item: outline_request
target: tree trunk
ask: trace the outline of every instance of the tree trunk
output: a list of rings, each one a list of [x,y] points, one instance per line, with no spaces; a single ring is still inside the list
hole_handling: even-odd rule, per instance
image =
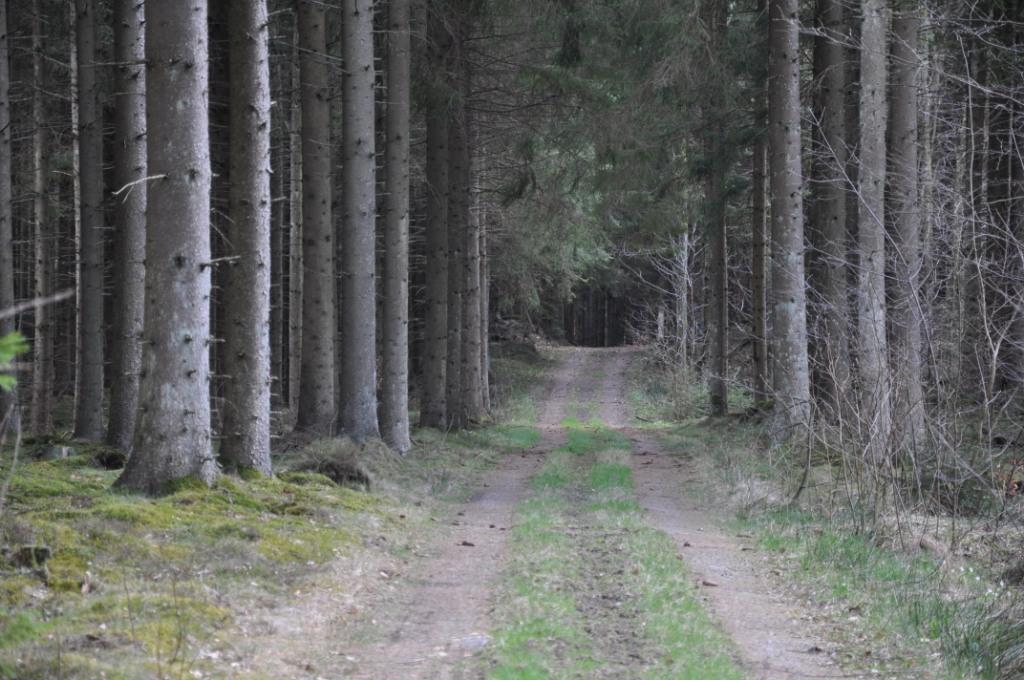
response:
[[[770,45],[769,78],[769,132],[772,209],[772,276],[774,335],[773,352],[774,360],[773,383],[776,396],[776,411],[782,440],[795,440],[810,423],[810,403],[806,316],[800,115],[799,2],[795,0],[771,0],[769,7]]]
[[[424,358],[420,412],[420,426],[444,429],[447,423],[446,374],[448,355],[448,263],[449,153],[447,119],[448,113],[447,84],[445,78],[449,40],[443,14],[444,0],[434,0],[428,4],[428,58],[430,63],[426,109],[426,180],[427,184],[426,219],[426,309],[423,345]]]
[[[918,101],[919,35],[923,21],[917,10],[910,8],[896,17],[893,24],[891,117],[892,171],[892,213],[897,229],[897,246],[894,259],[895,287],[893,298],[894,324],[894,342],[896,346],[899,390],[897,415],[901,440],[905,446],[915,449],[923,443],[925,425],[922,380],[922,343],[923,311],[920,296],[920,276],[923,260],[921,244],[921,213],[919,199],[918,139]]]
[[[468,231],[468,209],[469,153],[465,127],[465,103],[461,92],[453,96],[449,121],[449,184],[448,239],[448,348],[445,397],[448,427],[460,428],[466,425],[462,384],[463,352],[462,332],[465,257],[464,248]],[[458,60],[462,56],[456,56],[456,65],[453,70],[458,71]],[[458,45],[455,50],[461,50],[462,46]]]
[[[354,438],[379,437],[376,385],[376,178],[375,79],[373,32],[374,16],[372,0],[342,0],[343,96],[343,216],[341,276],[344,297],[341,311],[343,346],[340,385],[341,396],[339,430]]]
[[[485,204],[480,197],[481,192],[479,186],[477,191],[480,259],[479,276],[480,293],[479,297],[480,307],[480,379],[484,413],[490,413],[492,408],[490,392],[490,337],[489,332],[490,296],[489,264],[487,234],[487,213]],[[478,171],[478,178],[483,172]]]
[[[335,243],[331,212],[330,102],[326,47],[326,14],[324,5],[316,0],[299,0],[298,23],[299,28],[302,125],[302,166],[303,306],[301,371],[297,428],[324,435],[332,434],[335,420],[335,290],[334,269]]]
[[[469,102],[472,92],[472,76],[468,60],[462,51],[459,76],[463,102],[462,134],[466,145],[464,157],[465,168],[465,183],[460,188],[460,199],[465,205],[463,217],[465,230],[464,247],[462,313],[462,351],[461,364],[463,423],[467,424],[481,421],[484,414],[481,374],[481,347],[480,222],[474,199],[476,194],[474,177],[473,156],[469,141],[474,140],[472,115]],[[462,42],[464,51],[469,31],[469,19],[464,18],[462,28]]]
[[[46,191],[47,187],[45,111],[43,93],[46,86],[42,37],[42,18],[39,0],[33,0],[32,53],[33,90],[32,95],[33,139],[32,183],[34,236],[34,296],[39,301],[49,298],[53,289],[53,244],[56,231],[46,213]],[[52,402],[54,386],[54,315],[50,306],[37,303],[34,307],[34,333],[32,398],[30,412],[30,430],[37,435],[48,433],[52,425]]]
[[[272,106],[271,161],[272,168],[270,258],[270,329],[269,333],[272,409],[278,410],[285,404],[287,381],[285,377],[286,365],[286,316],[287,304],[285,292],[286,269],[285,262],[285,240],[287,232],[287,191],[288,122],[291,106],[284,91],[285,73],[290,78],[290,70],[286,62],[276,66],[270,76],[271,92],[281,92],[278,106]],[[268,38],[272,41],[282,41],[283,35],[273,35]]]
[[[270,356],[269,335],[271,270],[270,253],[271,222],[270,159],[271,104],[266,0],[233,0],[230,5],[230,222],[228,244],[230,255],[237,258],[226,271],[224,341],[226,346],[223,436],[220,452],[222,466],[231,471],[254,470],[265,475],[271,475],[270,444]]]
[[[388,6],[388,97],[386,127],[387,145],[387,192],[384,271],[383,376],[381,403],[381,429],[385,441],[394,451],[405,452],[411,448],[408,399],[409,367],[409,193],[410,80],[411,64],[410,39],[410,0],[391,0]]]
[[[723,91],[719,84],[709,83],[709,101],[705,114],[709,130],[705,145],[709,167],[705,190],[705,215],[708,244],[707,252],[708,304],[706,311],[707,336],[709,345],[708,382],[711,415],[722,416],[728,414],[728,348],[729,340],[728,261],[726,211],[726,174],[728,170],[725,159],[728,152],[723,148],[725,135]],[[720,70],[719,61],[726,30],[727,4],[716,0],[707,3],[707,27],[709,44],[707,48],[712,60],[706,71],[714,77]]]
[[[820,385],[822,402],[836,411],[849,384],[850,362],[847,275],[847,181],[845,169],[848,159],[845,136],[846,124],[846,59],[843,7],[841,0],[818,0],[819,35],[815,40],[815,80],[818,84],[815,100],[815,117],[820,122],[813,166],[816,174],[814,215],[816,224],[814,249],[820,264],[816,271],[817,305],[820,310],[816,326],[822,335],[816,344],[818,373],[816,383]]]
[[[9,47],[6,0],[0,0],[0,311],[11,309],[15,305],[12,194],[10,83]],[[0,420],[6,419],[9,413],[18,421],[18,401],[16,391],[5,391],[0,388]],[[15,330],[15,317],[0,318],[0,339]]]
[[[111,393],[107,443],[124,451],[130,451],[134,436],[142,358],[141,339],[144,327],[144,302],[146,205],[148,188],[145,134],[146,112],[145,104],[146,86],[144,36],[144,3],[137,0],[116,0],[114,24],[115,58],[117,62],[114,161],[115,195],[116,272],[117,302],[114,321],[117,346],[111,357]]]
[[[301,99],[300,58],[297,30],[293,38],[291,74],[289,149],[290,158],[289,177],[290,192],[289,201],[289,244],[288,281],[289,285],[288,382],[287,391],[289,408],[293,424],[298,411],[301,379],[302,352],[303,286],[304,277],[302,223],[303,204],[302,169],[302,150],[303,136],[301,131],[302,119]]]
[[[227,259],[233,251],[227,235],[231,229],[230,210],[231,177],[230,172],[230,133],[231,123],[230,100],[230,62],[229,13],[232,0],[209,0],[208,32],[209,50],[209,115],[212,178],[211,193],[211,253],[217,265],[212,268],[211,325],[211,337],[215,339],[211,347],[211,384],[212,428],[218,440],[222,439],[224,427],[224,405],[228,347],[225,337],[227,310],[225,296],[229,268],[232,260]]]
[[[860,258],[858,289],[858,362],[861,385],[860,395],[866,450],[869,460],[879,462],[886,452],[891,428],[890,379],[887,359],[885,269],[885,212],[887,97],[887,40],[889,13],[887,0],[864,0],[861,39],[860,140],[860,175],[858,185],[860,197],[858,224],[858,246]]]
[[[768,156],[768,149],[766,123],[766,71],[759,71],[760,76],[754,102],[756,136],[753,143],[752,156],[752,216],[752,263],[751,267],[753,390],[755,402],[763,403],[768,399],[770,386],[769,370],[767,307],[768,235],[767,187],[766,174]],[[760,19],[758,25],[759,35],[767,36],[766,0],[759,0],[758,5]]]
[[[208,70],[202,67],[208,60],[206,0],[191,0],[187,3],[167,2],[152,3],[146,8],[147,114],[147,151],[150,174],[160,178],[150,183],[147,216],[145,327],[140,405],[134,450],[117,484],[136,492],[162,493],[176,480],[192,477],[210,485],[218,472],[211,448],[209,387],[210,295],[210,198],[211,176],[208,123]]]
[[[95,0],[76,0],[76,46],[78,77],[78,103],[79,125],[78,143],[80,162],[81,228],[79,237],[78,294],[78,346],[76,356],[76,390],[74,435],[78,438],[96,440],[103,437],[104,357],[104,268],[103,146],[96,59],[96,13]]]

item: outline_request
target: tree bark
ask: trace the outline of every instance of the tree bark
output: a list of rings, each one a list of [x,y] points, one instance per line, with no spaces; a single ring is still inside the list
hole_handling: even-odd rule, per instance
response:
[[[117,0],[114,21],[115,59],[117,63],[116,86],[114,165],[115,195],[116,272],[117,302],[114,321],[117,346],[111,357],[111,393],[107,437],[107,444],[130,452],[134,436],[142,358],[141,340],[144,327],[144,303],[146,204],[147,200],[146,117],[145,99],[146,89],[144,30],[144,3],[137,0]]]
[[[150,174],[159,177],[150,184],[147,213],[145,330],[140,405],[134,450],[117,485],[131,490],[153,494],[163,492],[176,480],[192,477],[210,485],[218,472],[211,447],[209,387],[210,295],[210,201],[211,173],[208,124],[207,1],[191,0],[187,3],[167,2],[152,3],[146,8],[147,112],[147,151]]]
[[[303,305],[301,374],[297,423],[298,429],[325,435],[333,433],[335,418],[335,287],[334,272],[335,238],[331,215],[330,101],[326,56],[326,13],[323,4],[315,0],[299,0],[298,15],[300,52],[300,75],[302,86],[302,150]]]
[[[891,427],[890,383],[886,332],[885,233],[886,134],[887,126],[887,39],[889,19],[888,0],[864,0],[861,41],[860,132],[860,173],[858,187],[860,197],[858,221],[858,247],[860,258],[858,288],[858,364],[860,376],[861,419],[864,427],[866,452],[869,460],[877,462],[883,458],[888,446]]]
[[[479,279],[480,293],[479,297],[480,305],[480,377],[482,402],[484,413],[490,413],[492,408],[490,390],[490,336],[489,332],[490,298],[489,263],[487,230],[487,208],[481,197],[482,192],[478,185],[477,192],[477,216],[479,227],[479,246],[480,254]],[[478,177],[483,174],[481,168],[478,172]]]
[[[0,0],[0,310],[10,309],[15,305],[12,193],[10,79],[9,45],[6,0]],[[0,421],[10,414],[18,421],[18,402],[16,389],[9,391],[0,390]],[[0,318],[0,339],[15,330],[15,317]]]
[[[465,128],[465,103],[461,92],[453,96],[448,124],[449,146],[448,270],[448,301],[447,356],[445,398],[447,413],[447,427],[460,428],[466,426],[462,376],[463,360],[463,300],[465,284],[464,268],[465,246],[468,229],[468,211],[469,151]],[[458,72],[460,55],[456,55],[453,70]]]
[[[226,271],[224,340],[226,376],[223,429],[220,459],[223,468],[234,471],[253,470],[265,475],[271,475],[270,442],[270,415],[271,369],[269,337],[271,270],[270,252],[271,222],[270,162],[271,100],[269,76],[268,26],[266,0],[231,0],[230,7],[230,224],[227,242],[232,256],[237,258]]]
[[[81,228],[79,236],[78,291],[78,345],[76,355],[76,389],[74,437],[95,440],[103,438],[104,358],[104,269],[103,145],[96,58],[96,0],[76,0],[76,46],[78,77],[78,143],[80,162]]]
[[[810,422],[810,403],[806,316],[800,115],[799,3],[795,0],[771,0],[769,7],[770,36],[769,85],[769,132],[772,209],[772,265],[774,340],[773,347],[774,367],[773,376],[778,424],[783,441],[797,439]]]
[[[752,298],[753,370],[754,374],[753,387],[755,401],[762,402],[768,399],[770,386],[767,310],[768,236],[768,214],[766,196],[767,141],[763,132],[755,141],[752,156],[753,169],[752,174],[752,275],[751,292]],[[764,125],[764,118],[762,114],[759,127]]]
[[[896,225],[897,247],[894,256],[894,341],[899,370],[897,412],[899,431],[904,446],[913,449],[922,444],[925,428],[922,380],[922,343],[923,311],[920,296],[920,278],[923,262],[921,243],[921,212],[919,196],[918,139],[918,105],[919,35],[923,21],[916,8],[907,7],[893,21],[891,114],[892,174],[891,183],[892,216]]]
[[[32,182],[34,237],[34,294],[37,301],[45,300],[51,296],[53,288],[53,246],[55,231],[46,213],[46,192],[47,188],[45,108],[43,94],[46,85],[42,39],[42,20],[40,0],[33,0],[32,51],[33,92],[32,97],[33,139]],[[30,415],[30,429],[36,436],[50,432],[52,424],[52,405],[54,386],[54,315],[50,306],[37,303],[34,307],[33,375]]]
[[[705,215],[708,246],[706,253],[706,268],[708,280],[708,305],[706,309],[707,336],[709,345],[708,382],[711,415],[724,417],[728,412],[728,349],[729,339],[728,262],[725,179],[728,168],[725,159],[727,153],[723,146],[725,137],[723,90],[717,83],[709,83],[708,92],[709,102],[705,111],[706,120],[709,130],[704,144],[709,166],[705,189]],[[714,0],[706,4],[709,62],[707,73],[714,77],[719,73],[719,65],[727,18],[727,4]]]
[[[754,140],[751,159],[752,165],[751,205],[752,243],[752,262],[751,266],[753,390],[755,402],[765,403],[769,396],[770,382],[767,306],[768,239],[767,180],[766,175],[768,156],[766,96],[767,71],[760,71],[754,102],[756,136]],[[759,0],[758,5],[759,14],[758,31],[764,38],[763,46],[767,44],[767,0]],[[677,303],[680,295],[677,291]]]
[[[394,451],[405,452],[411,448],[408,399],[409,371],[409,195],[410,78],[411,68],[410,33],[410,0],[391,0],[388,6],[388,97],[386,126],[387,146],[387,166],[386,173],[387,195],[385,237],[384,274],[383,375],[381,405],[381,427],[384,440]]]
[[[341,396],[339,430],[345,434],[356,438],[379,437],[376,385],[376,176],[375,75],[373,34],[374,16],[372,0],[342,0],[343,96],[343,213],[341,277],[344,294],[341,315],[343,338],[340,384]]]
[[[443,428],[447,425],[446,374],[448,355],[448,262],[449,155],[447,122],[448,108],[446,75],[449,40],[443,17],[444,0],[432,0],[428,5],[428,58],[431,64],[426,101],[426,180],[427,184],[426,221],[426,311],[424,330],[424,352],[420,418],[420,425],[424,427]]]
[[[299,40],[297,30],[293,38],[291,74],[289,149],[290,158],[289,177],[290,194],[289,199],[289,244],[288,281],[289,285],[288,382],[287,391],[289,409],[293,423],[298,411],[301,380],[302,352],[303,286],[304,277],[302,224],[303,202],[302,173],[302,120]]]
[[[820,337],[817,346],[817,374],[816,384],[820,385],[822,402],[835,411],[839,406],[850,380],[850,362],[847,275],[847,181],[845,169],[848,159],[845,136],[846,124],[846,51],[842,43],[846,37],[842,0],[818,0],[818,28],[821,34],[815,38],[815,114],[820,126],[817,132],[814,164],[815,178],[815,199],[814,212],[816,227],[813,231],[815,255],[819,262],[815,276]]]
[[[484,414],[481,373],[481,346],[480,224],[474,198],[476,194],[471,143],[474,139],[474,128],[469,101],[472,93],[472,74],[466,54],[461,52],[459,79],[463,105],[462,134],[466,147],[464,155],[465,171],[465,183],[460,188],[460,201],[465,205],[463,217],[465,231],[462,294],[462,348],[461,364],[463,424],[469,424],[481,421]],[[467,16],[461,26],[463,50],[468,39],[470,22]]]

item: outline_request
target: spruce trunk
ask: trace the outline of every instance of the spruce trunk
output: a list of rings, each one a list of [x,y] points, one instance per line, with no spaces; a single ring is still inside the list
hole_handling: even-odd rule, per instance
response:
[[[774,329],[773,355],[774,359],[773,381],[779,441],[796,440],[810,423],[809,370],[807,344],[800,116],[799,2],[795,0],[771,0],[769,7],[769,126],[772,240],[772,293]]]
[[[381,427],[384,440],[393,450],[404,452],[411,448],[408,397],[409,372],[409,189],[410,81],[411,63],[410,40],[410,0],[391,0],[388,7],[388,98],[386,127],[387,145],[386,183],[387,187],[384,268],[384,316],[382,320],[383,348],[383,375],[381,405]]]
[[[227,377],[224,394],[223,427],[220,459],[224,468],[235,471],[253,470],[265,475],[271,475],[270,430],[271,367],[269,337],[271,270],[270,250],[271,224],[270,159],[271,104],[266,0],[234,0],[230,7],[230,222],[227,243],[233,260],[225,273],[224,310],[225,373]]]
[[[10,81],[9,42],[8,37],[6,0],[0,0],[0,313],[13,307],[15,303],[12,196]],[[0,389],[0,422],[10,415],[18,421],[17,404],[17,392]],[[0,319],[0,339],[15,330],[15,320],[12,316]]]
[[[893,25],[891,118],[892,170],[891,183],[892,217],[896,226],[896,250],[894,258],[893,332],[897,359],[899,388],[897,399],[900,438],[905,447],[915,449],[921,445],[925,427],[922,380],[922,344],[923,310],[920,295],[920,278],[923,262],[921,243],[921,212],[919,196],[918,139],[918,104],[919,36],[923,19],[914,9],[908,9],[895,18]]]
[[[341,285],[344,292],[341,313],[342,346],[341,357],[339,430],[356,439],[379,436],[376,387],[376,169],[374,27],[373,0],[342,0],[343,97],[342,147],[343,211],[341,242]]]
[[[33,123],[32,160],[32,183],[34,240],[34,294],[37,301],[45,301],[53,293],[53,246],[55,231],[46,211],[46,199],[47,183],[45,110],[43,92],[46,85],[42,39],[42,20],[40,0],[34,0],[32,30],[32,68],[33,78],[32,109]],[[54,388],[54,316],[51,306],[38,302],[34,307],[34,330],[32,395],[30,411],[30,429],[36,436],[48,433],[52,425],[52,404]]]
[[[887,98],[887,41],[889,16],[887,0],[864,0],[861,36],[860,133],[860,154],[858,234],[859,266],[858,295],[858,364],[860,375],[860,415],[866,453],[869,461],[880,462],[888,447],[891,425],[890,384],[886,330],[885,213]]]
[[[115,265],[117,290],[115,316],[116,351],[111,356],[111,393],[107,443],[124,451],[130,451],[134,436],[142,358],[141,340],[144,327],[144,303],[146,204],[147,200],[146,117],[145,99],[146,83],[144,36],[145,27],[144,4],[138,0],[116,0],[114,25],[115,54],[117,62],[114,153],[116,258]]]
[[[80,225],[78,257],[78,331],[76,359],[76,379],[74,436],[78,438],[96,440],[103,437],[104,356],[104,220],[103,197],[103,134],[98,95],[98,79],[96,57],[96,0],[76,0],[76,45],[78,84],[78,134],[80,198]]]
[[[154,494],[163,492],[178,479],[193,478],[210,485],[218,470],[212,453],[209,390],[210,298],[211,294],[210,209],[211,174],[208,121],[208,82],[207,5],[205,0],[191,0],[187,3],[167,2],[151,3],[146,10],[147,110],[147,151],[150,174],[158,178],[150,183],[147,209],[146,296],[140,405],[133,452],[117,485],[131,490]]]
[[[848,159],[845,135],[846,127],[846,51],[842,43],[846,36],[843,6],[840,0],[819,0],[818,10],[820,35],[815,38],[815,71],[818,90],[815,94],[816,117],[820,122],[814,167],[816,175],[814,247],[820,263],[816,275],[818,303],[820,310],[817,327],[822,336],[816,344],[818,375],[816,382],[821,388],[823,402],[833,411],[833,417],[839,417],[839,409],[850,380],[847,248],[847,181],[845,169]]]
[[[334,271],[335,241],[331,205],[330,104],[326,47],[326,14],[324,5],[316,0],[300,0],[298,10],[302,123],[302,253],[303,267],[301,376],[299,390],[297,428],[322,435],[332,434],[335,420],[335,286]]]
[[[435,0],[428,5],[428,56],[431,65],[426,102],[426,308],[423,345],[423,369],[420,411],[420,425],[424,427],[443,428],[447,425],[446,372],[449,346],[448,339],[448,211],[449,207],[448,130],[447,123],[448,105],[445,75],[449,37],[441,15],[443,2]]]

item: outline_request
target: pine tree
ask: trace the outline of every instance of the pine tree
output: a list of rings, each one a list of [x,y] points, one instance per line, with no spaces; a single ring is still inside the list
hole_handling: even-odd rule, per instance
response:
[[[107,435],[107,443],[125,451],[130,450],[134,436],[142,356],[141,337],[144,329],[145,219],[148,186],[145,133],[146,112],[145,105],[146,81],[144,38],[144,3],[139,0],[116,0],[114,21],[114,38],[117,67],[114,130],[115,227],[116,249],[115,267],[116,303],[114,318],[116,348],[111,354],[111,393]]]
[[[211,174],[208,123],[208,82],[207,1],[191,0],[187,3],[153,2],[146,7],[145,54],[149,66],[147,82],[147,152],[151,182],[148,195],[146,261],[146,299],[139,415],[133,452],[117,484],[130,490],[154,494],[163,492],[176,480],[191,477],[210,485],[218,472],[211,445],[209,385],[210,299],[211,294],[210,207]]]
[[[384,440],[393,450],[404,452],[411,448],[408,399],[409,383],[409,253],[410,84],[411,62],[410,35],[410,0],[391,0],[388,4],[387,101],[387,185],[384,272],[384,313],[381,326],[383,341],[381,407],[381,429]]]
[[[773,315],[774,325],[773,356],[774,360],[773,381],[776,400],[775,406],[783,440],[799,436],[810,423],[810,399],[806,317],[800,117],[799,6],[798,0],[771,0],[769,4],[770,37],[769,80],[769,134],[771,190]]]
[[[78,269],[78,344],[76,356],[75,437],[99,440],[103,435],[104,359],[104,235],[103,182],[103,134],[99,95],[98,65],[96,58],[96,0],[76,0],[76,47],[78,84],[77,93],[80,200],[80,223]]]
[[[846,29],[843,5],[840,0],[818,0],[818,34],[815,38],[814,67],[817,89],[815,93],[816,145],[814,152],[815,191],[813,208],[816,226],[811,233],[819,265],[816,269],[816,306],[819,310],[817,326],[822,335],[817,344],[817,371],[816,384],[820,385],[823,402],[833,409],[838,407],[849,384],[850,370],[848,326],[847,195],[846,165],[848,161],[846,130],[846,51],[844,44]]]
[[[343,133],[342,148],[343,208],[341,242],[341,277],[343,296],[341,311],[342,339],[340,389],[341,398],[339,428],[341,432],[359,439],[379,436],[376,387],[376,289],[375,272],[376,180],[375,77],[373,32],[374,16],[372,0],[342,0],[343,98]]]
[[[51,297],[53,270],[55,229],[47,213],[47,153],[44,100],[45,58],[43,51],[42,18],[39,0],[34,0],[32,16],[32,78],[33,82],[32,105],[33,128],[32,145],[32,173],[34,264],[34,292],[37,303],[34,307],[33,375],[30,411],[30,430],[37,435],[49,432],[52,424],[52,406],[54,387],[54,315],[50,306],[41,303]]]
[[[301,367],[297,421],[297,428],[325,435],[333,432],[335,419],[335,283],[334,276],[335,240],[331,206],[330,100],[326,58],[326,16],[324,5],[317,0],[298,0],[298,26],[300,61],[302,132],[302,167],[303,305]]]
[[[887,84],[887,40],[889,25],[889,9],[887,0],[864,0],[861,32],[860,81],[860,155],[858,235],[859,265],[858,290],[858,362],[860,385],[861,416],[866,437],[866,450],[869,460],[880,461],[886,451],[892,423],[886,329],[885,234],[886,139],[888,111]]]
[[[9,44],[6,0],[0,0],[0,314],[13,308],[15,304],[12,193],[10,82]],[[16,419],[18,402],[16,392],[0,390],[0,420],[5,419],[11,412]],[[0,339],[15,331],[14,316],[0,317]]]
[[[427,4],[428,20],[427,58],[429,65],[426,98],[426,259],[426,305],[424,329],[423,368],[420,417],[420,426],[442,428],[447,426],[448,410],[446,391],[449,344],[448,339],[448,217],[449,201],[448,90],[446,76],[450,37],[446,29],[443,15],[446,5],[445,0],[432,0]]]
[[[923,261],[921,243],[921,210],[919,198],[918,137],[918,83],[920,32],[922,25],[920,10],[913,2],[902,2],[899,14],[893,20],[892,54],[891,131],[891,215],[896,225],[896,244],[894,256],[893,326],[899,389],[897,415],[903,442],[912,449],[922,445],[925,427],[924,398],[922,384],[922,344],[923,312],[920,294],[920,278]]]
[[[230,224],[228,243],[235,258],[226,274],[224,339],[227,382],[225,389],[223,432],[220,457],[223,467],[230,470],[253,470],[265,475],[271,475],[270,442],[270,407],[271,385],[269,332],[271,275],[270,245],[271,231],[270,151],[271,113],[267,8],[265,0],[231,1],[229,18],[230,48]]]

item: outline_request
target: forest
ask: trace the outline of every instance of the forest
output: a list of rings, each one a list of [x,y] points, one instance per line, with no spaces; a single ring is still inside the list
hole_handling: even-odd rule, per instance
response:
[[[557,678],[1024,677],[1024,153],[1024,2],[995,0],[0,0],[0,678]]]

